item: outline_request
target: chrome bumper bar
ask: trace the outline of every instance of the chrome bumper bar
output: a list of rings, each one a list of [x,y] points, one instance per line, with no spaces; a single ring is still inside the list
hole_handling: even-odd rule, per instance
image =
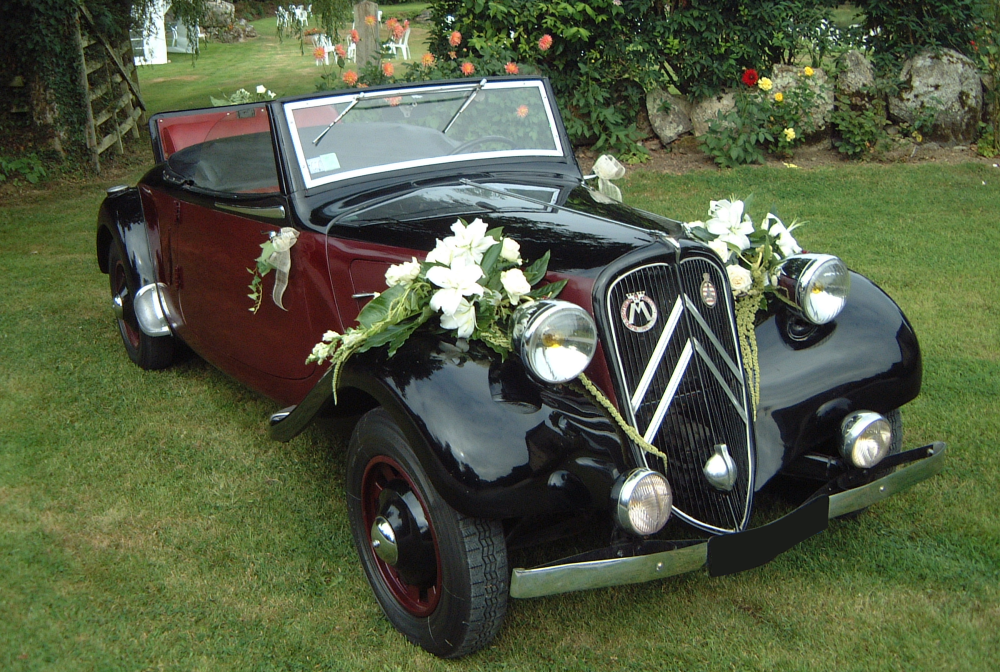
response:
[[[516,598],[539,597],[567,592],[650,581],[693,571],[707,564],[709,556],[709,540],[678,549],[628,557],[559,564],[530,569],[515,568],[511,575],[510,596]],[[914,460],[881,478],[861,486],[828,495],[828,520],[864,508],[887,498],[937,474],[943,469],[946,447],[941,441],[928,446],[895,456],[905,461],[908,455]],[[771,525],[779,524],[811,504],[808,503]],[[828,487],[835,488],[835,482]]]

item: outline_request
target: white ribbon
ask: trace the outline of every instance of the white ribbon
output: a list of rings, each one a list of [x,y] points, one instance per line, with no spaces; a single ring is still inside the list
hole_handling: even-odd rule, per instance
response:
[[[290,249],[296,243],[299,233],[296,229],[289,227],[284,227],[277,233],[272,235],[271,240],[274,250],[267,260],[276,270],[276,274],[272,297],[275,304],[283,310],[287,310],[282,304],[282,297],[288,282],[288,275],[291,266]]]
[[[613,156],[605,154],[600,156],[596,161],[593,167],[594,172],[598,178],[598,192],[608,198],[616,202],[622,202],[622,193],[620,189],[610,181],[622,178],[625,174],[625,167],[616,159]]]

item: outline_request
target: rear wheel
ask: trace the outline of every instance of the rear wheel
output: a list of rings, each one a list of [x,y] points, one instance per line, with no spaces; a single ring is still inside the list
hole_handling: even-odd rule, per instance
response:
[[[123,257],[118,245],[112,242],[109,252],[108,261],[112,306],[116,315],[123,344],[130,359],[141,368],[148,370],[161,369],[169,366],[173,358],[175,343],[173,336],[153,337],[146,334],[140,329],[134,310],[133,300],[138,290],[129,266]]]
[[[450,507],[437,493],[397,424],[381,407],[366,414],[357,424],[350,443],[346,478],[347,508],[354,539],[366,576],[381,607],[390,622],[412,642],[440,657],[461,657],[485,647],[496,636],[505,614],[509,587],[509,572],[501,522],[464,516]]]

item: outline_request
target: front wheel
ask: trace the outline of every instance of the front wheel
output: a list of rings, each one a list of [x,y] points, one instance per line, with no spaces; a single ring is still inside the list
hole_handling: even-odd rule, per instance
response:
[[[381,407],[362,416],[351,437],[346,476],[347,509],[353,536],[366,576],[387,619],[412,642],[437,656],[449,658],[464,656],[487,646],[498,632],[506,610],[509,587],[509,574],[503,530],[499,521],[468,517],[452,509],[437,493],[398,425]]]

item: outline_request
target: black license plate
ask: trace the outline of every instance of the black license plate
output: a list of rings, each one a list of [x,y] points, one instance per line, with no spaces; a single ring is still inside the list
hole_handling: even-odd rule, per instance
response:
[[[829,497],[823,495],[770,524],[743,532],[712,537],[708,543],[708,568],[711,576],[720,576],[737,573],[763,565],[804,540],[826,529],[828,525]]]

